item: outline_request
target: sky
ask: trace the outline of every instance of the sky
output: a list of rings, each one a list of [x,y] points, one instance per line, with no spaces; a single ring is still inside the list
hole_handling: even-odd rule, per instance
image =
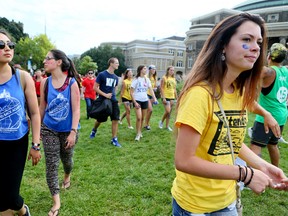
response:
[[[104,42],[130,42],[136,39],[145,40],[160,40],[172,36],[179,36],[186,37],[186,33],[191,25],[191,19],[225,8],[231,9],[246,0],[174,0],[80,0],[9,0],[9,3],[5,4],[5,9],[1,10],[0,17],[4,17],[11,21],[20,22],[24,24],[24,33],[27,33],[32,38],[41,34],[46,34],[51,42],[56,45],[56,48],[64,51],[67,55],[80,54],[92,48],[97,47]]]

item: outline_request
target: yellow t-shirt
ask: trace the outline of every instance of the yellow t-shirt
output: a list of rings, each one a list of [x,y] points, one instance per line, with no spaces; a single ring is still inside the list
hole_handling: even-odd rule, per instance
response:
[[[172,77],[169,77],[163,76],[162,79],[164,83],[163,88],[163,93],[165,98],[171,99],[175,99],[175,91],[176,83],[176,79]]]
[[[130,91],[132,80],[126,79],[122,81],[125,83],[125,87],[124,92],[122,96],[124,98],[128,100],[132,100],[132,98],[130,92]]]
[[[156,79],[152,76],[148,79],[150,79],[151,85],[154,90],[156,87]],[[148,89],[147,94],[151,96],[152,96],[152,94],[150,90],[151,89]]]
[[[208,92],[204,87],[194,86],[181,98],[175,125],[180,128],[182,123],[191,126],[201,134],[200,143],[196,151],[197,156],[205,160],[221,164],[232,164],[231,152],[227,135],[227,129],[224,125],[223,121],[220,121],[223,117],[216,101],[212,102],[212,98]],[[195,213],[209,213],[226,207],[232,203],[236,198],[235,180],[224,180],[203,178],[182,172],[176,169],[176,174],[171,191],[172,195],[180,206],[186,210]],[[246,126],[248,121],[246,110],[242,116],[241,114],[242,100],[237,89],[231,94],[224,93],[221,102],[229,124],[235,156],[237,157],[244,139]]]

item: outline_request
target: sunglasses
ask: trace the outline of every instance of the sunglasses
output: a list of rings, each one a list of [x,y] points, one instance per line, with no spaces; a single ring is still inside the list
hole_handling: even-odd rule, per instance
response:
[[[0,40],[0,49],[4,49],[6,45],[11,49],[14,49],[15,47],[15,43],[11,42],[9,42],[5,43],[4,41]]]
[[[91,75],[95,73],[87,73],[90,75]]]
[[[43,59],[48,61],[50,61],[48,60],[54,59],[56,58],[47,56]]]

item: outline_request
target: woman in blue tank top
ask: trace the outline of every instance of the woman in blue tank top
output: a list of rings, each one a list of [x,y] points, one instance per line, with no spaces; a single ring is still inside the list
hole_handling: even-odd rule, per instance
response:
[[[29,152],[28,160],[32,159],[32,166],[37,165],[41,158],[40,147],[40,119],[39,110],[37,106],[37,98],[33,79],[27,72],[13,68],[8,64],[12,61],[14,54],[14,49],[15,45],[5,31],[0,30],[0,109],[0,176],[0,215],[9,215],[14,216],[14,214],[30,216],[30,214],[28,206],[24,204],[23,198],[20,196],[19,192],[27,155],[28,145],[29,125],[26,117],[25,102],[28,108],[32,125],[32,147]]]

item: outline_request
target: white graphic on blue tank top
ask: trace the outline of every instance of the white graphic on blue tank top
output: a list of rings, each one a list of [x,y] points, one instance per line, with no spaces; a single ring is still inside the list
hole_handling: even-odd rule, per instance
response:
[[[58,121],[62,121],[66,119],[69,113],[69,103],[68,99],[63,96],[63,94],[59,93],[56,98],[51,101],[48,107],[48,112],[50,116],[54,119]]]
[[[0,129],[1,133],[16,131],[20,127],[22,119],[21,115],[22,109],[20,102],[17,98],[11,97],[10,93],[8,92],[4,89],[2,93],[0,95]]]

